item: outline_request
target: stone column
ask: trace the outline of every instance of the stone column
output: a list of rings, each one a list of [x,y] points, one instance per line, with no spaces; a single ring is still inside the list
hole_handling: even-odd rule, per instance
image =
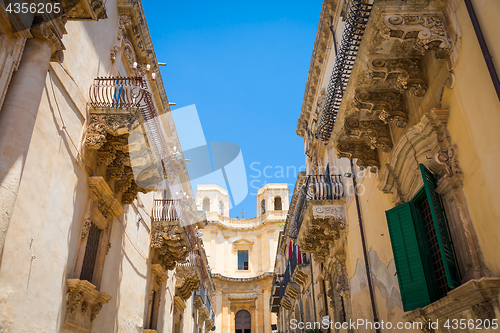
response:
[[[36,119],[50,61],[62,61],[62,51],[63,47],[52,23],[44,23],[32,29],[32,34],[35,38],[28,39],[25,46],[19,67],[12,77],[0,114],[0,242],[0,265],[7,231],[13,211]]]

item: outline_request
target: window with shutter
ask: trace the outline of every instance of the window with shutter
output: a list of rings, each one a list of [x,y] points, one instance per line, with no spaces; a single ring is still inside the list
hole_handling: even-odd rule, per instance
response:
[[[447,222],[443,211],[440,198],[438,193],[436,193],[437,183],[435,175],[431,172],[422,164],[420,164],[420,168],[423,178],[425,191],[431,214],[442,260],[446,277],[447,283],[450,288],[454,288],[460,285],[460,279],[458,275],[458,271],[453,246],[450,235]]]
[[[415,212],[411,202],[407,202],[390,210],[386,211],[388,226],[393,252],[404,310],[408,311],[431,304],[430,291],[424,268],[419,239],[415,225]]]
[[[388,225],[403,305],[405,311],[409,311],[429,304],[446,295],[448,291],[460,285],[460,279],[448,226],[439,195],[436,191],[437,184],[435,175],[427,169],[424,165],[420,164],[420,170],[422,174],[424,186],[411,201],[386,211]]]

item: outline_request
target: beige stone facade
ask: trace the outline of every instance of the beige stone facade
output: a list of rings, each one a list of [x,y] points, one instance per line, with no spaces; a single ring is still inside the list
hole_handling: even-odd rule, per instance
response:
[[[197,210],[187,171],[149,32],[140,1],[112,0],[103,2],[82,0],[78,2],[63,1],[63,16],[37,16],[29,22],[0,6],[0,308],[0,332],[206,332],[212,330],[214,318],[209,304],[215,290],[202,242],[196,233],[206,225],[203,213]]]
[[[227,211],[223,207],[229,207],[229,198],[227,190],[215,185],[198,185],[196,200],[199,210],[204,209],[207,217],[208,224],[203,231],[202,237],[210,266],[216,290],[214,296],[215,323],[216,331],[222,333],[271,332],[271,325],[276,323],[276,319],[270,310],[269,300],[274,269],[273,262],[277,248],[279,235],[288,210],[288,191],[287,184],[268,184],[259,190],[256,198],[258,211],[258,216],[254,218],[229,218]],[[247,315],[247,320],[239,320],[240,316]],[[263,200],[265,205],[265,210],[260,210]]]
[[[277,274],[270,301],[281,331],[294,332],[291,321],[321,323],[324,318],[338,325],[322,332],[375,332],[375,327],[342,325],[357,320],[391,323],[393,331],[400,322],[406,332],[462,332],[499,331],[491,323],[499,321],[500,262],[498,258],[499,208],[494,203],[499,182],[498,173],[493,170],[500,157],[497,151],[500,102],[482,52],[467,1],[374,1],[373,5],[357,1],[325,1],[323,4],[301,112],[296,131],[304,140],[307,172],[298,177],[284,231],[280,240],[276,266]],[[471,1],[495,67],[500,69],[500,44],[496,36],[495,17],[500,14],[496,1]],[[291,260],[289,256],[290,240],[292,249],[301,249]],[[391,332],[387,325],[378,332]]]

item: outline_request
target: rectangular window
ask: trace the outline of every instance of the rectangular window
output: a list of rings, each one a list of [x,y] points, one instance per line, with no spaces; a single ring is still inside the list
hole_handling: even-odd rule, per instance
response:
[[[412,200],[387,211],[386,215],[404,310],[410,311],[416,308],[425,306],[446,295],[448,291],[458,286],[460,281],[453,247],[446,219],[439,195],[435,191],[437,186],[435,175],[421,164],[420,168],[423,179],[424,186]]]
[[[96,227],[92,222],[89,231],[88,236],[81,273],[80,280],[86,280],[93,283],[93,277],[94,271],[96,264],[99,245],[101,233],[101,230]]]
[[[249,269],[248,262],[248,251],[246,250],[239,250],[238,253],[238,270],[247,270]]]

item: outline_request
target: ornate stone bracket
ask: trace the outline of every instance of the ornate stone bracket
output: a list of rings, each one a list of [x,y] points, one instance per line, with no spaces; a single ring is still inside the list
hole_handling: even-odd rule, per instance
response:
[[[334,204],[326,204],[320,201],[310,201],[306,211],[302,225],[297,239],[297,243],[300,247],[302,252],[312,254],[316,260],[323,263],[330,253],[330,248],[335,247],[335,243],[340,239],[340,234],[345,228],[343,205],[343,200],[336,200]]]
[[[292,275],[292,277],[293,281],[297,282],[302,288],[306,287],[310,281],[310,268],[309,264],[300,264],[298,265],[297,265]]]
[[[197,267],[189,266],[185,267],[181,266],[177,266],[176,283],[176,295],[181,296],[182,300],[186,300],[190,298],[193,291],[200,289],[200,278],[199,273]]]
[[[91,114],[85,142],[86,147],[91,150],[97,150],[97,162],[99,166],[106,167],[106,179],[115,181],[114,188],[115,193],[122,193],[122,204],[131,204],[138,192],[146,193],[156,186],[162,177],[150,150],[142,143],[145,139],[140,130],[131,131],[140,124],[136,109],[130,113],[102,113],[103,110],[94,110],[95,113]]]
[[[424,76],[421,62],[419,58],[395,58],[389,59],[378,57],[368,60],[368,65],[370,72],[370,76],[374,81],[381,80],[387,82],[401,93],[403,93],[407,90],[410,90],[416,97],[423,97],[427,90],[427,85]]]
[[[369,167],[371,172],[376,172],[379,167],[379,161],[378,156],[376,150],[372,149],[370,145],[364,142],[349,140],[339,141],[336,147],[338,159],[339,158],[357,159],[357,165],[363,169]]]
[[[394,121],[397,127],[403,128],[406,127],[407,121],[408,119],[404,104],[403,96],[399,92],[381,91],[370,91],[362,89],[356,92],[354,100],[354,104],[357,109],[361,111],[366,111],[372,114],[376,114],[380,120],[387,124]]]
[[[393,145],[388,125],[380,120],[360,120],[354,117],[346,119],[344,124],[345,132],[345,136],[359,140],[364,140],[369,145],[371,149],[375,149],[380,148],[382,151],[387,152],[391,150]]]
[[[185,263],[189,252],[188,242],[185,233],[183,229],[178,221],[152,221],[151,240],[151,247],[155,249],[161,261],[162,266],[167,270],[173,270],[176,266],[177,263]]]
[[[283,308],[290,311],[292,310],[292,307],[293,305],[291,301],[285,297],[283,297],[280,304],[282,308]]]
[[[95,286],[89,282],[85,280],[71,279],[67,279],[68,291],[67,295],[66,316],[62,328],[63,331],[72,332],[86,332],[90,331],[92,323],[102,308],[103,304],[106,304],[111,298],[108,294],[98,292]]]
[[[448,36],[444,24],[444,18],[439,13],[427,13],[409,14],[388,14],[383,18],[379,33],[385,38],[396,38],[403,42],[412,41],[413,43],[412,47],[418,53],[422,55],[428,50],[435,50],[437,58],[442,59],[446,57],[450,52],[452,45],[452,41]]]
[[[298,298],[300,294],[300,289],[299,285],[293,282],[289,282],[285,290],[285,295],[291,299],[294,300]]]
[[[75,3],[72,7],[68,9],[67,16],[69,20],[92,20],[107,19],[107,16],[105,4],[102,0],[82,0]]]
[[[156,278],[159,285],[163,282],[167,280],[168,280],[168,275],[166,271],[164,270],[160,264],[153,264],[152,263],[151,268],[152,273],[156,275]]]

